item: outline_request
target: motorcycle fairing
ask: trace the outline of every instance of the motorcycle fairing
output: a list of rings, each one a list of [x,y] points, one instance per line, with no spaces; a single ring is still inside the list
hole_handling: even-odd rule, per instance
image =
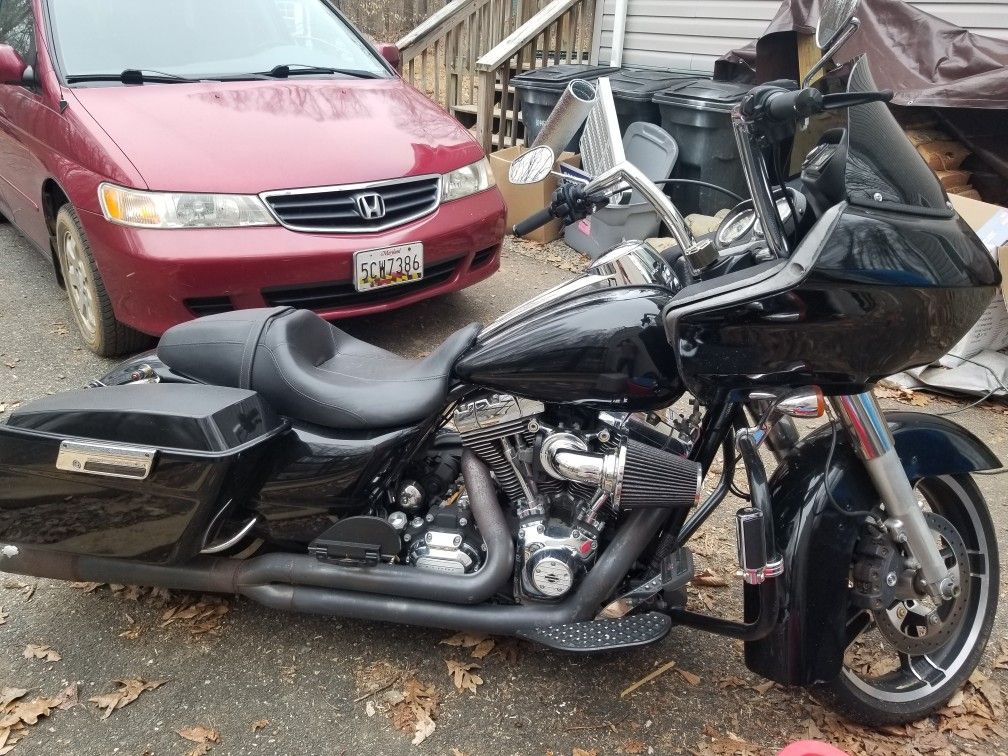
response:
[[[776,541],[784,557],[785,588],[780,617],[774,630],[763,639],[745,643],[746,665],[756,673],[784,684],[804,685],[831,680],[840,672],[844,655],[849,569],[860,530],[860,519],[843,516],[831,506],[822,483],[827,461],[831,462],[829,484],[834,499],[845,511],[858,511],[873,507],[879,498],[862,462],[841,433],[830,460],[831,431],[828,425],[807,436],[784,459],[770,481]],[[947,419],[921,413],[898,411],[885,413],[894,438],[896,449],[911,482],[927,477],[962,474],[1001,467],[997,456],[975,435]],[[747,591],[746,617],[755,611]]]

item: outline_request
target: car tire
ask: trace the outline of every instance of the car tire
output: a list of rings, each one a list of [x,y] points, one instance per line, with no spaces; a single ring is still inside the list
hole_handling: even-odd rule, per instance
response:
[[[98,356],[113,357],[140,351],[151,343],[151,337],[127,326],[116,319],[110,300],[79,218],[72,206],[65,203],[56,216],[56,250],[72,313],[82,338],[88,348]]]

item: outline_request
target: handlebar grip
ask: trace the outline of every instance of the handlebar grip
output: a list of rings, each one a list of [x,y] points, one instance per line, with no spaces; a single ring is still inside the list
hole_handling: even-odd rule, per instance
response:
[[[519,238],[524,236],[554,220],[554,217],[549,206],[518,223],[513,228],[513,235]]]
[[[766,103],[766,111],[771,119],[783,122],[804,118],[823,111],[823,95],[814,89],[807,88],[793,91],[775,93],[769,97]]]

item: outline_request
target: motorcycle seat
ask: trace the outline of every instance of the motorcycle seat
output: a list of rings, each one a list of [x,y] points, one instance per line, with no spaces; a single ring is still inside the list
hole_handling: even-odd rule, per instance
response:
[[[157,356],[174,372],[202,383],[255,390],[283,416],[332,428],[349,429],[400,427],[421,421],[441,409],[445,401],[454,364],[476,339],[481,327],[475,322],[453,333],[425,359],[408,360],[353,337],[308,310],[288,308],[260,308],[210,315],[169,328],[158,343]]]

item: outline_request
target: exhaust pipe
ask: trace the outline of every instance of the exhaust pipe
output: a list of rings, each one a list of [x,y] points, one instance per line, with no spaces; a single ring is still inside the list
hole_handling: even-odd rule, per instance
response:
[[[265,571],[257,573],[242,568],[245,562],[223,558],[203,558],[180,566],[152,565],[116,559],[63,554],[30,547],[11,547],[0,552],[0,570],[55,579],[134,584],[200,592],[239,594],[271,608],[334,616],[508,635],[541,627],[591,619],[601,605],[615,593],[622,580],[668,518],[667,509],[651,509],[631,512],[608,547],[571,597],[555,605],[516,605],[483,603],[476,605],[443,603],[447,597],[427,598],[367,594],[350,590],[273,582],[248,583],[248,575],[269,576]],[[431,577],[432,573],[415,571],[414,578],[422,582]],[[366,572],[378,568],[352,568]],[[461,576],[444,576],[457,581]]]

